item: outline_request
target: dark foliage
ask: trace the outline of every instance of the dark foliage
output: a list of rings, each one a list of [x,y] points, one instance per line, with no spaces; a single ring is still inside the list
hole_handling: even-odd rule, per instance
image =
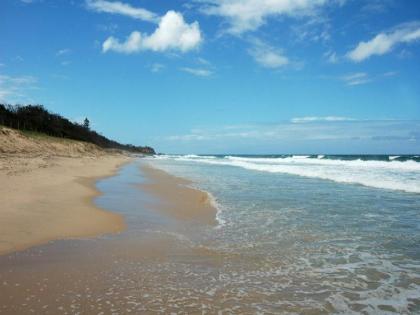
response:
[[[86,118],[83,124],[75,123],[57,114],[51,113],[40,105],[29,105],[25,106],[0,104],[0,125],[16,129],[43,133],[55,137],[59,137],[82,141],[92,143],[104,148],[108,148],[126,150],[131,152],[149,154],[155,154],[154,148],[149,147],[144,147],[129,145],[125,145],[109,139],[97,133],[89,128],[89,120]]]

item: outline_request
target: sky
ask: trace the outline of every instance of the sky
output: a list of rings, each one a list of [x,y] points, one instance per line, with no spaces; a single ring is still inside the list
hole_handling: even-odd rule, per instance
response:
[[[89,119],[93,128],[108,137],[126,143],[153,146],[158,152],[201,154],[279,154],[284,153],[307,154],[420,154],[420,1],[405,0],[122,0],[0,0],[0,102],[12,104],[39,104],[74,121]]]

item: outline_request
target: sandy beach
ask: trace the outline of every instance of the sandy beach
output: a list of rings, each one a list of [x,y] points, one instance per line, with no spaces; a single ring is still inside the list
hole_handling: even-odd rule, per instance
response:
[[[115,233],[123,231],[125,227],[124,219],[122,215],[101,209],[94,204],[94,200],[100,193],[95,187],[96,180],[114,175],[120,166],[133,159],[120,153],[105,151],[91,144],[48,137],[30,137],[13,130],[2,128],[0,134],[0,194],[2,201],[0,212],[0,255],[24,249],[54,240],[97,236],[106,233]],[[148,181],[137,188],[156,197],[158,202],[152,205],[153,210],[178,220],[208,225],[216,225],[216,211],[207,193],[191,187],[191,182],[171,175],[142,162],[141,168]]]
[[[46,153],[32,149],[26,153],[12,151],[22,148],[12,148],[3,141],[3,150],[8,147],[10,152],[2,153],[0,161],[0,182],[8,184],[0,187],[3,204],[0,213],[0,313],[11,314],[60,314],[81,312],[86,314],[111,313],[140,313],[160,308],[162,302],[159,297],[162,292],[161,282],[168,287],[185,280],[181,274],[174,275],[166,267],[175,264],[201,266],[206,269],[220,268],[223,256],[207,247],[191,245],[189,240],[195,240],[197,231],[212,230],[216,224],[216,208],[212,205],[209,194],[192,187],[193,183],[165,172],[144,161],[138,160],[119,154],[93,150],[79,143],[71,143],[79,149],[69,152],[68,144],[61,144]],[[129,175],[137,171],[143,182],[133,183]],[[165,299],[165,309],[177,310],[172,303]],[[115,207],[108,203],[109,199],[116,201]],[[193,305],[185,307],[194,311]],[[12,141],[14,146],[20,141]]]
[[[3,128],[0,137],[0,194],[1,198],[0,217],[0,255],[54,240],[72,238],[89,237],[106,233],[115,233],[123,230],[125,226],[123,216],[100,209],[93,204],[93,198],[99,194],[95,187],[95,181],[100,178],[113,175],[122,164],[130,160],[127,156],[114,153],[107,153],[90,144],[44,137],[39,139],[24,136],[18,132]]]

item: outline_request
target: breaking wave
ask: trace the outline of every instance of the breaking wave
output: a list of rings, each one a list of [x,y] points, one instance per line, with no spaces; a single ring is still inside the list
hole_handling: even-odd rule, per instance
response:
[[[420,193],[420,163],[417,156],[336,156],[316,155],[312,156],[306,155],[260,156],[210,156],[188,155],[162,155],[155,157],[159,159],[172,159],[180,161],[184,161],[238,167],[253,171],[295,175],[312,178],[316,178],[348,184],[357,184],[375,188],[402,191],[413,193]]]

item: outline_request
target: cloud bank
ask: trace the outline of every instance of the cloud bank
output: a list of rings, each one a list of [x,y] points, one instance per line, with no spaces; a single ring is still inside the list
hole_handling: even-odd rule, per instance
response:
[[[336,116],[327,116],[323,117],[315,116],[305,116],[307,117],[302,117],[292,118],[290,121],[293,123],[304,123],[323,122],[338,122],[351,121],[356,120],[348,117]]]
[[[361,120],[345,117],[328,116],[326,117],[310,117],[293,118],[289,121],[285,121],[277,123],[243,125],[229,126],[221,126],[217,128],[197,128],[192,130],[186,134],[169,136],[165,140],[179,142],[215,142],[220,141],[224,142],[228,139],[237,142],[243,141],[247,144],[264,143],[286,143],[300,141],[312,141],[320,143],[327,141],[341,141],[346,144],[349,141],[396,141],[415,142],[420,141],[420,121],[416,120]]]

